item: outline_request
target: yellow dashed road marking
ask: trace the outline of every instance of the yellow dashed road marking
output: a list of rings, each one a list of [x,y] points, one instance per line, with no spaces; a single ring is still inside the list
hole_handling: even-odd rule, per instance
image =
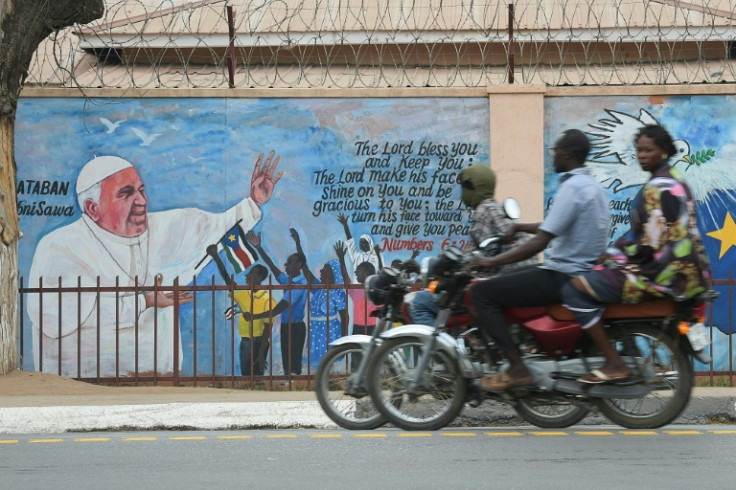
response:
[[[515,431],[481,432],[414,432],[410,431],[398,432],[370,432],[350,434],[336,433],[318,433],[305,435],[313,439],[340,439],[345,437],[362,438],[386,438],[392,436],[407,438],[425,438],[437,435],[443,437],[475,437],[479,435],[484,435],[490,437],[522,437],[526,435],[543,437],[554,436],[611,436],[615,435],[636,436],[652,436],[661,435],[688,436],[709,434],[718,435],[736,435],[736,430],[620,430],[616,431],[606,430],[556,431]],[[87,443],[102,442],[109,442],[113,439],[106,437],[80,437],[73,439],[73,442]],[[298,439],[299,435],[291,433],[263,434],[263,439]],[[259,436],[249,435],[221,435],[214,438],[221,440],[241,440],[252,439]],[[160,439],[155,436],[136,436],[120,438],[124,442],[141,441],[156,441]],[[208,436],[171,436],[167,439],[174,441],[182,441],[187,440],[198,441],[207,440]],[[66,440],[62,438],[48,438],[44,439],[29,439],[26,443],[60,443]],[[0,445],[19,444],[19,439],[0,439]]]

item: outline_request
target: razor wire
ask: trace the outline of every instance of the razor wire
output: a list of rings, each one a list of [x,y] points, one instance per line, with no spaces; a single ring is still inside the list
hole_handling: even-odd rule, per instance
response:
[[[736,55],[736,0],[522,0],[506,2],[467,0],[221,0],[182,1],[168,0],[108,0],[104,17],[91,24],[70,28],[52,35],[37,49],[25,86],[99,88],[313,88],[482,87],[499,84],[543,84],[551,86],[725,83],[736,81],[734,62]]]

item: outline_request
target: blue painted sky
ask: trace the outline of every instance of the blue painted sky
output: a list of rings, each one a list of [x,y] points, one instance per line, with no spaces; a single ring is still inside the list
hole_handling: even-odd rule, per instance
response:
[[[319,262],[331,255],[327,236],[341,237],[342,229],[333,215],[316,218],[311,217],[312,205],[320,189],[312,184],[313,172],[320,169],[361,169],[364,159],[355,154],[355,141],[370,140],[377,143],[415,141],[459,141],[479,143],[481,151],[475,161],[488,162],[488,108],[486,99],[100,99],[85,103],[82,99],[62,98],[41,98],[20,100],[16,134],[16,159],[18,163],[18,179],[71,181],[72,191],[80,168],[95,155],[113,154],[126,158],[136,165],[147,188],[150,211],[192,206],[213,211],[224,210],[249,194],[250,178],[258,154],[274,149],[281,158],[279,168],[285,171],[284,178],[277,185],[273,199],[264,208],[264,218],[261,224],[268,247],[279,258],[289,252],[288,228],[293,226],[304,233],[305,247]],[[74,217],[65,218],[21,217],[24,238],[20,251],[21,274],[27,272],[37,240],[46,233],[80,217],[77,210]],[[45,199],[56,204],[76,205],[73,195],[55,199],[27,195],[18,197],[29,202]],[[156,137],[147,147],[134,132],[134,128]],[[122,123],[111,133],[101,119]],[[366,225],[356,225],[355,236],[367,232]],[[460,194],[453,185],[453,197]]]

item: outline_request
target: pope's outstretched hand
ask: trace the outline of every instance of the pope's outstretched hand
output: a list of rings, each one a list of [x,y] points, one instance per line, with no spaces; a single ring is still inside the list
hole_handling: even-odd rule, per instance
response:
[[[264,164],[262,161],[265,154],[260,154],[257,160],[253,173],[251,183],[250,196],[259,207],[269,201],[272,195],[274,187],[283,174],[283,170],[274,176],[280,157],[274,157],[275,150],[271,150]]]
[[[153,307],[162,308],[172,306],[175,304],[174,291],[166,291],[158,289],[162,286],[163,280],[163,276],[159,273],[155,278],[155,287],[154,291],[146,292],[144,295],[147,308]],[[178,301],[179,304],[185,304],[193,301],[193,291],[180,291]]]

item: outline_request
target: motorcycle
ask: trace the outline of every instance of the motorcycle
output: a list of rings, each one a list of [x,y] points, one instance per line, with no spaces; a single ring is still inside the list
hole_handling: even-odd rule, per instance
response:
[[[410,290],[416,276],[408,271],[384,267],[378,274],[366,278],[365,292],[381,306],[371,314],[377,318],[375,327],[371,335],[356,334],[342,337],[330,343],[330,348],[320,361],[316,372],[315,385],[316,394],[321,407],[328,417],[341,427],[353,430],[368,430],[377,428],[387,421],[386,417],[377,410],[369,395],[367,385],[367,373],[371,357],[382,342],[381,335],[390,328],[398,317],[403,298]]]
[[[633,373],[626,379],[594,385],[577,382],[578,378],[604,364],[604,358],[567,309],[560,305],[504,309],[525,362],[534,377],[534,385],[501,392],[488,391],[480,386],[480,378],[485,375],[504,371],[509,365],[494,344],[474,325],[469,313],[467,287],[475,278],[463,268],[470,258],[457,249],[448,248],[429,264],[424,275],[434,286],[441,309],[434,326],[410,324],[384,332],[382,344],[373,355],[368,373],[368,386],[374,405],[392,424],[406,430],[435,430],[447,425],[459,415],[466,403],[476,406],[488,399],[510,404],[525,421],[542,428],[564,428],[578,423],[591,411],[599,412],[618,425],[632,429],[657,428],[672,422],[686,408],[694,383],[694,374],[691,357],[709,363],[709,356],[703,351],[709,343],[704,325],[705,303],[714,299],[717,293],[711,290],[689,301],[653,300],[631,305],[609,305],[604,316],[609,339]],[[461,331],[448,332],[449,320],[459,318]]]
[[[379,308],[371,314],[377,318],[376,325],[371,335],[348,335],[330,343],[330,348],[320,361],[315,375],[315,390],[320,405],[327,416],[341,427],[352,430],[368,430],[376,428],[386,423],[387,417],[378,410],[373,403],[368,391],[367,375],[374,354],[383,341],[383,334],[392,327],[395,319],[404,323],[409,314],[404,298],[413,290],[419,270],[412,261],[404,264],[401,269],[383,268],[378,273],[367,278],[364,285],[367,298]],[[506,199],[503,204],[505,214],[511,218],[518,218],[520,211],[517,201],[513,199]],[[400,399],[395,399],[395,403],[400,403]]]

